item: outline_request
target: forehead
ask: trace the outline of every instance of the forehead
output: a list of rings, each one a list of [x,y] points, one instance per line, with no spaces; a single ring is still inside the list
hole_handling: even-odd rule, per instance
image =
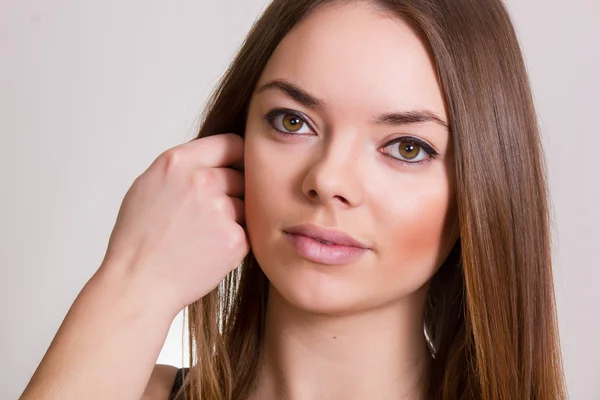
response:
[[[257,87],[273,79],[285,79],[293,82],[322,99],[333,109],[340,108],[352,112],[380,112],[390,108],[397,109],[428,109],[445,116],[443,101],[432,60],[425,44],[409,24],[397,16],[380,12],[365,2],[351,2],[347,4],[336,3],[319,8],[301,21],[284,37],[269,60],[258,83]]]

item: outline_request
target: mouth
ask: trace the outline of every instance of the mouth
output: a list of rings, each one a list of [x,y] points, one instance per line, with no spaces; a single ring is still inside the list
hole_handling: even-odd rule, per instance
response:
[[[349,264],[361,259],[362,255],[368,252],[368,248],[362,247],[357,247],[353,242],[349,245],[347,240],[344,245],[340,243],[340,238],[335,241],[330,241],[301,234],[295,233],[285,232],[286,241],[294,247],[296,254],[304,259],[318,264],[334,266]]]
[[[312,238],[312,239],[324,244],[329,245],[336,245],[336,243],[330,242],[325,241],[317,238]]]
[[[299,237],[303,239],[304,240],[309,240],[313,242],[319,243],[323,245],[331,247],[335,246],[340,247],[342,247],[359,248],[354,246],[343,245],[339,243],[331,242],[319,239],[314,237],[293,233],[285,232],[288,237]]]
[[[369,249],[369,246],[354,238],[342,231],[333,229],[322,228],[313,224],[304,224],[300,225],[294,226],[285,230],[284,232],[294,235],[301,235],[310,238],[319,243],[329,246],[340,246],[357,248],[362,249]]]

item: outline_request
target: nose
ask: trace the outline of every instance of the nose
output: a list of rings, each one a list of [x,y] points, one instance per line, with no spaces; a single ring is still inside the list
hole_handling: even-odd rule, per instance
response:
[[[365,189],[361,172],[361,162],[363,149],[358,140],[323,140],[321,145],[315,148],[315,154],[311,164],[307,171],[302,183],[302,193],[314,203],[319,203],[324,205],[350,208],[358,206],[363,202]]]

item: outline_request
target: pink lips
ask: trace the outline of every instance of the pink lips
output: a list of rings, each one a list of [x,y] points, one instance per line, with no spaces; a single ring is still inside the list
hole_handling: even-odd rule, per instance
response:
[[[351,237],[340,231],[320,228],[314,225],[307,224],[293,227],[285,230],[286,236],[290,242],[295,248],[300,256],[314,262],[330,265],[340,265],[349,263],[357,260],[361,256],[369,250],[368,246]]]
[[[351,247],[363,248],[367,249],[369,247],[346,234],[340,231],[321,228],[315,225],[309,224],[304,224],[289,228],[285,230],[288,233],[311,237],[323,241],[330,242],[336,245],[341,245]]]

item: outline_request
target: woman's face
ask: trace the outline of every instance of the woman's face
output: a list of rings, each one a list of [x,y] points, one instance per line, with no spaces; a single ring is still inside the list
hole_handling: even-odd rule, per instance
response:
[[[314,312],[337,314],[361,311],[385,305],[426,291],[426,284],[440,266],[458,237],[454,193],[453,151],[448,130],[444,125],[448,120],[432,61],[423,43],[409,25],[402,20],[377,14],[369,5],[358,2],[347,5],[333,5],[320,8],[295,27],[280,43],[263,71],[251,100],[245,135],[246,222],[253,252],[272,286],[284,298],[297,307]],[[305,236],[287,234],[292,228],[305,224],[340,231],[360,242],[366,249],[320,243]]]

